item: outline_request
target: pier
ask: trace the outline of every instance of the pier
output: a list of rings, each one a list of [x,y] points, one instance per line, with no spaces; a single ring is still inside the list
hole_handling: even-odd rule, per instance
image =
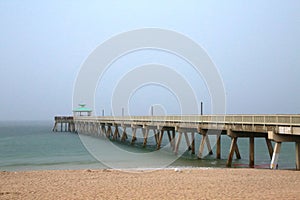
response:
[[[192,115],[190,116],[132,116],[114,117],[104,116],[100,117],[90,116],[75,116],[73,119],[74,127],[73,131],[90,135],[104,136],[113,140],[125,141],[129,138],[125,130],[131,129],[132,133],[131,141],[132,145],[137,139],[137,130],[141,129],[143,141],[143,146],[147,146],[147,140],[150,132],[154,134],[157,147],[160,150],[163,137],[167,137],[175,154],[178,153],[180,143],[183,138],[186,140],[187,149],[193,154],[197,153],[199,159],[203,158],[204,147],[206,146],[210,154],[212,154],[212,149],[208,136],[215,136],[217,141],[216,145],[216,159],[221,159],[221,139],[220,134],[225,135],[231,138],[231,144],[226,166],[231,167],[233,158],[235,154],[237,159],[241,159],[237,140],[244,138],[249,139],[249,166],[254,167],[255,138],[264,138],[266,143],[271,162],[270,169],[276,169],[280,152],[281,142],[294,142],[296,154],[296,169],[300,171],[300,115]],[[195,149],[195,134],[200,134],[202,137],[198,150]],[[271,140],[275,143],[274,149]],[[63,118],[59,116],[57,119]]]

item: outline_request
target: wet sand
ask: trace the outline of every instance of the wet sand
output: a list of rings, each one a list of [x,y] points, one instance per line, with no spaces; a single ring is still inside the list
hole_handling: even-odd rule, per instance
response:
[[[168,170],[148,171],[135,171],[127,172],[115,170],[73,170],[10,172],[0,172],[0,199],[300,199],[300,172],[288,170],[244,169],[183,169],[179,170],[169,169]]]

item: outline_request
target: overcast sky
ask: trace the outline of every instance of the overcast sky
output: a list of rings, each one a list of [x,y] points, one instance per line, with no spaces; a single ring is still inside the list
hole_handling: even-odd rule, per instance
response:
[[[192,1],[158,1],[63,1],[59,0],[43,1],[0,0],[0,87],[1,91],[0,106],[0,120],[39,120],[51,119],[56,115],[71,115],[73,86],[81,65],[93,50],[104,41],[117,34],[139,28],[152,27],[167,29],[179,32],[191,38],[204,48],[217,67],[223,80],[226,94],[226,113],[239,113],[247,114],[258,113],[272,114],[277,113],[300,113],[300,8],[300,1],[296,0],[281,1],[277,0],[267,1],[221,1],[217,0],[203,1],[196,0]],[[143,102],[142,89],[132,98],[136,100],[137,110],[133,109],[132,113],[143,114],[136,111],[145,109]],[[96,105],[99,110],[107,108],[109,100],[101,100],[101,95],[98,91]],[[208,103],[205,112],[209,114],[209,94],[205,91],[196,97]],[[156,52],[151,58],[145,58],[145,62],[155,62],[165,56]],[[163,89],[152,86],[149,89],[163,93]],[[123,63],[134,63],[135,59],[131,54],[130,60]],[[165,92],[165,99],[173,95],[169,92]],[[166,56],[167,63],[172,63],[172,58]],[[165,104],[165,100],[156,103]],[[136,63],[142,64],[143,59]],[[152,102],[146,102],[147,106]],[[136,59],[140,58],[137,53]]]

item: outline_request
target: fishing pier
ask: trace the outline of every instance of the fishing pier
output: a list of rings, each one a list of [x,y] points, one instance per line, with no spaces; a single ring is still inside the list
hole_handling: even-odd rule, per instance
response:
[[[202,159],[205,145],[211,155],[213,153],[209,137],[216,137],[216,158],[221,159],[221,139],[220,135],[226,135],[231,138],[231,143],[226,165],[230,167],[232,164],[233,157],[235,154],[237,159],[241,159],[237,140],[241,138],[245,138],[249,140],[249,166],[254,167],[255,138],[264,138],[266,143],[271,162],[270,169],[276,169],[280,152],[282,142],[294,142],[296,155],[296,169],[300,171],[300,115],[201,115],[181,116],[124,116],[120,117],[106,116],[75,116],[71,118],[67,117],[55,117],[55,125],[53,131],[59,124],[68,123],[70,128],[68,130],[89,135],[98,136],[104,136],[110,139],[124,141],[130,139],[132,144],[136,142],[137,138],[137,130],[141,129],[143,144],[146,147],[149,133],[153,133],[156,143],[157,149],[161,148],[163,138],[167,137],[175,154],[177,153],[182,139],[186,140],[187,149],[193,154],[197,154],[198,158]],[[195,134],[202,135],[199,149],[195,150]],[[127,130],[131,129],[131,137],[128,137]],[[275,143],[274,148],[271,141]]]

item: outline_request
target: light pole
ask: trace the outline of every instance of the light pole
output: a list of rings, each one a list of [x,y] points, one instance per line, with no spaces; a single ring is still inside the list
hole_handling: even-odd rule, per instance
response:
[[[201,102],[201,115],[203,115],[203,102]]]

